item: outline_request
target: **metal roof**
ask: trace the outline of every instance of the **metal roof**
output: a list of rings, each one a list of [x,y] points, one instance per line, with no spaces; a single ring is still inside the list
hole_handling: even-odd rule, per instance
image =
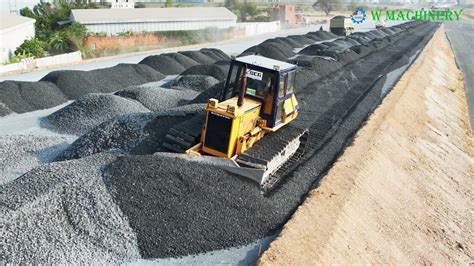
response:
[[[235,20],[237,19],[236,15],[224,7],[189,7],[185,8],[146,8],[124,9],[75,9],[71,11],[71,16],[74,20],[84,24],[94,24],[140,22],[153,22],[176,21],[205,21],[228,20]]]
[[[19,25],[26,23],[34,23],[35,21],[34,19],[22,16],[20,16],[2,12],[1,14],[0,12],[0,30],[4,30]]]
[[[280,61],[265,57],[257,55],[249,55],[247,56],[239,57],[234,60],[240,62],[247,64],[255,65],[263,68],[280,71],[280,72],[296,68],[297,66],[286,62]],[[279,69],[275,69],[275,66],[278,66]]]

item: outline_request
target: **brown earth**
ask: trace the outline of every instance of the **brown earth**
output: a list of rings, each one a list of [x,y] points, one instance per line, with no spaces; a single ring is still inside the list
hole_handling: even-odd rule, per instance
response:
[[[379,108],[375,110],[366,124],[358,133],[352,145],[347,149],[324,178],[320,186],[311,193],[260,259],[259,264],[295,265],[322,264],[473,264],[474,248],[474,228],[473,224],[474,204],[473,188],[474,170],[474,150],[472,134],[470,130],[461,72],[457,68],[442,26],[425,48],[418,59],[403,76]]]

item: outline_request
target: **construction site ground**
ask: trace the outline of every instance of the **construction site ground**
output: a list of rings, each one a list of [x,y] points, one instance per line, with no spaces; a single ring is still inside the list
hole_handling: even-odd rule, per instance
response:
[[[259,263],[264,265],[365,264],[468,264],[474,261],[474,230],[472,222],[474,207],[473,181],[474,177],[473,140],[470,129],[462,73],[456,66],[454,57],[442,27],[424,49],[419,58],[408,70],[358,133],[353,142],[329,171],[319,186],[313,190],[260,259]]]

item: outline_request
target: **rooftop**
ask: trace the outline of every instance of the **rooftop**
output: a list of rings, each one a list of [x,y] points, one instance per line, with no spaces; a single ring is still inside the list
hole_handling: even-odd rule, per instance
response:
[[[35,20],[31,18],[16,15],[2,12],[1,14],[0,12],[0,30],[4,30],[15,26],[20,25],[27,22],[33,22],[33,24]]]
[[[249,64],[259,66],[263,68],[280,71],[284,71],[290,69],[296,68],[297,66],[286,62],[280,61],[265,57],[256,55],[249,55],[247,56],[239,57],[234,60],[247,64]],[[279,70],[275,69],[275,66],[279,67]]]
[[[71,15],[73,19],[81,23],[86,24],[121,23],[136,22],[176,21],[229,20],[235,20],[237,19],[236,15],[224,7],[188,7],[186,8],[147,8],[125,9],[76,9],[72,10]]]

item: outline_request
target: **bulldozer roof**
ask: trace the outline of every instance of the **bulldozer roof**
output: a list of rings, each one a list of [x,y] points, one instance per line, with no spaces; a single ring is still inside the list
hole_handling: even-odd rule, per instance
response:
[[[254,65],[259,67],[261,68],[268,69],[272,71],[282,72],[286,72],[297,69],[297,66],[283,61],[280,61],[265,57],[257,55],[249,55],[247,56],[239,57],[235,59],[235,61],[246,64],[250,65]]]

